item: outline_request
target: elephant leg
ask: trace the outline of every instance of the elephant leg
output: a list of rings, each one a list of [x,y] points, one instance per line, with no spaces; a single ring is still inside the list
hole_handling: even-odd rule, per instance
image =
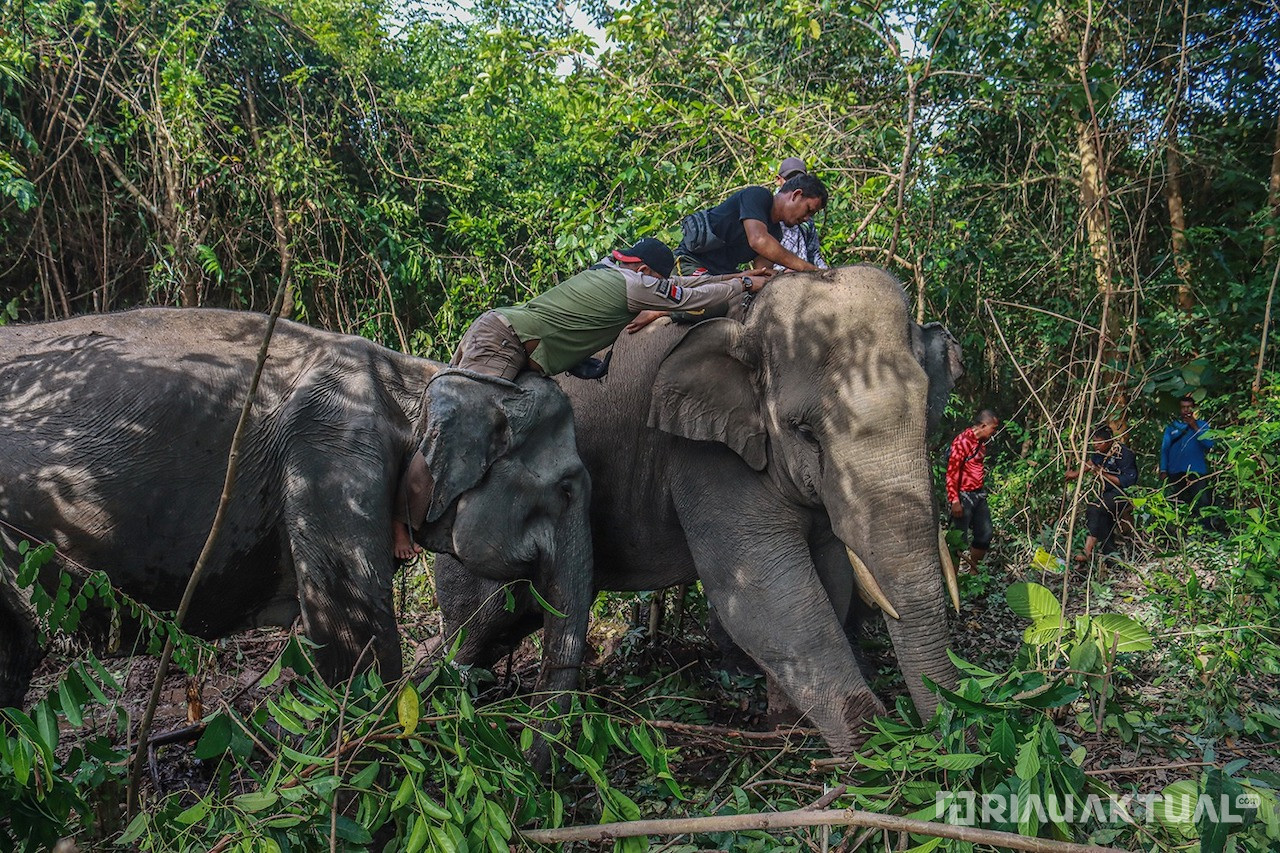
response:
[[[391,548],[390,495],[380,496],[386,511],[369,519],[353,519],[347,502],[325,500],[324,489],[315,489],[292,503],[285,515],[295,523],[287,536],[297,582],[297,592],[303,628],[309,639],[323,647],[316,654],[321,675],[331,683],[348,679],[356,671],[376,665],[385,682],[399,679],[403,671],[399,630],[394,614],[392,580],[396,568]],[[349,505],[360,506],[358,497]]]
[[[852,567],[847,556],[844,544],[834,535],[825,513],[815,526],[809,538],[811,555],[820,580],[826,591],[840,623],[847,626],[854,609],[854,597],[856,593]]]
[[[804,714],[820,728],[834,753],[850,752],[859,738],[857,731],[866,718],[885,711],[861,675],[841,624],[816,571],[804,533],[806,522],[798,513],[778,507],[763,485],[744,477],[731,491],[733,499],[700,499],[676,489],[677,510],[708,597],[732,638],[752,656]],[[757,522],[746,513],[736,511],[728,521],[723,507],[763,507]]]
[[[15,586],[15,580],[4,566],[0,566],[0,707],[21,707],[30,682],[31,675],[44,654],[38,643],[35,625],[25,601]]]

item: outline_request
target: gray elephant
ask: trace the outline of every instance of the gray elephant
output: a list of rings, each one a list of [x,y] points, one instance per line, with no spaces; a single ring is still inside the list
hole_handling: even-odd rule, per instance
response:
[[[616,342],[608,376],[601,382],[564,381],[577,421],[579,449],[593,481],[592,517],[596,589],[645,590],[700,580],[722,624],[798,708],[820,728],[833,751],[848,752],[864,719],[885,709],[859,673],[845,630],[855,590],[884,609],[901,670],[918,710],[930,714],[937,704],[924,679],[953,686],[957,676],[946,654],[949,634],[926,433],[960,372],[958,346],[940,326],[920,327],[911,321],[900,284],[884,270],[862,266],[779,277],[756,297],[744,319],[716,318],[687,328],[661,322]],[[469,623],[461,655],[482,661],[535,625],[532,607],[513,616],[483,602],[485,590],[469,582],[459,562],[443,556],[436,562],[437,591],[448,627]]]
[[[299,614],[306,634],[321,646],[317,661],[327,679],[342,679],[358,664],[376,661],[385,678],[402,672],[401,647],[392,604],[392,514],[396,483],[408,455],[421,446],[436,484],[428,520],[416,535],[426,548],[454,553],[476,573],[500,582],[527,578],[566,619],[547,615],[546,688],[571,689],[580,663],[590,595],[589,481],[574,448],[573,420],[567,400],[553,382],[529,375],[515,384],[403,355],[364,340],[281,321],[275,331],[239,458],[238,475],[223,527],[185,623],[198,636],[215,637],[256,625],[289,625]],[[0,329],[0,530],[9,560],[18,540],[48,540],[74,564],[105,571],[122,591],[160,610],[176,609],[218,507],[231,440],[267,321],[261,314],[203,309],[149,309]],[[20,703],[35,659],[33,629],[12,586],[13,575],[0,571],[0,705]]]

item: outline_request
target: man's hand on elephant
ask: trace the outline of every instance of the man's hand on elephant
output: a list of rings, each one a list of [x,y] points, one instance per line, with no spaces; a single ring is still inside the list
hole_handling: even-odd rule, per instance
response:
[[[762,267],[758,267],[744,273],[744,275],[754,278],[770,278],[776,274],[776,270],[771,267],[767,268]]]
[[[959,518],[963,516],[963,507],[960,501],[957,500],[950,503],[950,507],[951,515],[956,518]]]
[[[647,310],[639,313],[625,328],[625,332],[633,334],[660,317],[666,316],[669,312],[651,310]]]
[[[756,275],[745,275],[742,280],[747,284],[744,292],[748,292],[754,294],[760,291],[767,281],[767,277]]]

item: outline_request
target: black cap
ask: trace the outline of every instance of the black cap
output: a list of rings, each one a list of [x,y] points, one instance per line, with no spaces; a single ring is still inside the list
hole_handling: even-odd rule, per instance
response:
[[[675,262],[674,256],[671,249],[660,240],[653,238],[642,238],[633,246],[624,250],[613,250],[612,257],[616,260],[635,263],[644,263],[665,279],[671,275]]]

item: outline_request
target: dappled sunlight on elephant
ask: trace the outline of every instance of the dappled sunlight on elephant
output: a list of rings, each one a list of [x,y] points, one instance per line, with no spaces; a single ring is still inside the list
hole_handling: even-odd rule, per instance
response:
[[[184,627],[200,636],[215,637],[256,625],[290,625],[296,617],[318,649],[320,669],[332,681],[375,662],[386,679],[402,672],[401,645],[392,607],[392,516],[396,485],[407,459],[420,447],[436,475],[437,500],[418,537],[425,547],[462,554],[476,573],[501,581],[528,579],[568,618],[547,618],[549,687],[571,688],[581,654],[590,593],[589,482],[575,451],[571,408],[554,382],[531,375],[513,384],[396,353],[365,340],[282,321],[276,329],[241,448],[235,490]],[[148,309],[0,329],[0,532],[10,564],[19,540],[50,541],[75,565],[104,570],[123,592],[159,610],[176,609],[219,505],[230,445],[267,319],[260,314],[200,309]],[[34,630],[6,572],[0,608],[0,704],[20,703],[33,665]],[[45,567],[47,582],[62,560]]]
[[[958,348],[944,329],[914,324],[899,283],[885,271],[865,266],[777,277],[756,297],[743,321],[725,317],[682,328],[664,321],[617,341],[609,374],[602,382],[562,380],[575,412],[580,452],[592,478],[596,589],[645,590],[700,580],[725,629],[823,733],[834,751],[849,751],[864,719],[884,710],[857,667],[845,630],[856,591],[896,615],[886,617],[903,676],[918,708],[927,715],[937,704],[924,679],[951,686],[957,678],[946,653],[950,639],[925,434],[960,372]],[[445,557],[437,565],[438,591],[448,626],[471,622],[462,652],[480,656],[495,643],[508,642],[535,623],[526,615],[501,612]],[[864,564],[855,575],[851,554]]]

